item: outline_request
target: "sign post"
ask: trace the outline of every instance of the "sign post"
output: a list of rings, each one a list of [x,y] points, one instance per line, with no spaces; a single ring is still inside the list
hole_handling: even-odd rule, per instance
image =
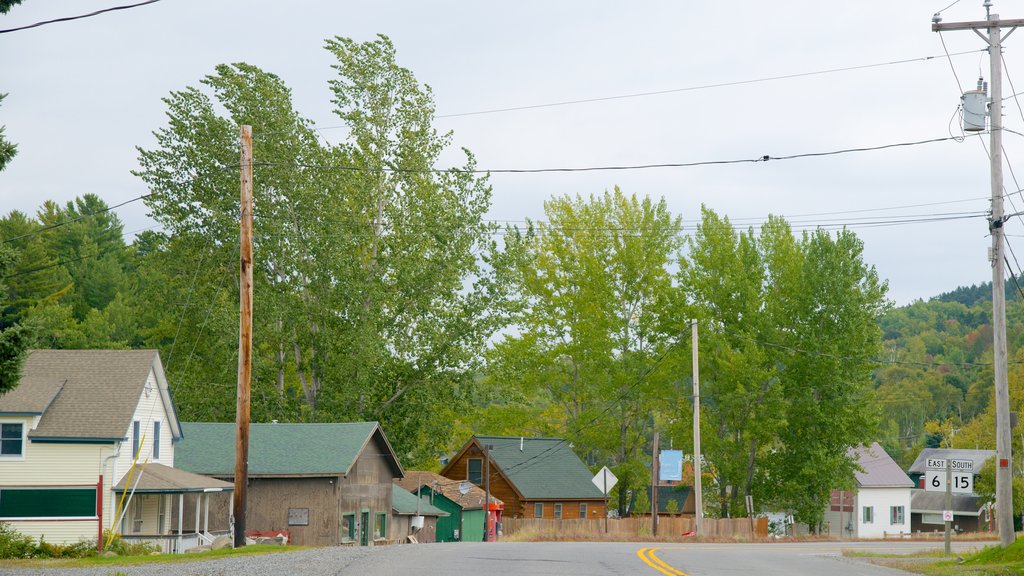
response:
[[[617,478],[605,465],[594,477],[592,481],[602,492],[605,496],[605,533],[608,533],[608,495],[617,482]]]
[[[973,479],[973,460],[943,459],[928,458],[926,464],[926,476],[925,489],[929,491],[945,491],[945,508],[943,512],[943,518],[945,527],[944,542],[944,550],[947,555],[951,554],[951,531],[953,518],[952,493],[970,493],[974,492]]]

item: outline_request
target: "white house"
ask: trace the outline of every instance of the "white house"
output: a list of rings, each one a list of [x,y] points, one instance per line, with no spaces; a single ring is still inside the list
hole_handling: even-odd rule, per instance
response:
[[[0,397],[0,522],[10,523],[19,532],[54,543],[66,543],[99,538],[104,530],[114,528],[116,532],[163,543],[166,550],[180,550],[184,544],[195,545],[200,537],[197,525],[187,544],[180,537],[185,527],[170,525],[175,494],[180,508],[185,493],[232,490],[230,483],[174,469],[174,447],[182,434],[157,350],[38,350],[29,352],[17,387]]]
[[[855,489],[851,491],[833,490],[830,509],[826,513],[826,521],[831,525],[831,532],[842,537],[865,538],[882,538],[888,534],[909,533],[911,529],[911,490],[915,484],[876,441],[871,446],[851,449],[849,453],[862,470],[855,472]]]

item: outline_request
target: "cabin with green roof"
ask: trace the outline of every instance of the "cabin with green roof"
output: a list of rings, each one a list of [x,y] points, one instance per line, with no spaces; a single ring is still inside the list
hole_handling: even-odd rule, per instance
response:
[[[569,441],[559,438],[535,438],[515,436],[473,436],[450,460],[441,473],[444,477],[454,480],[466,480],[482,488],[486,488],[489,473],[490,493],[504,502],[504,515],[515,517],[559,519],[602,518],[606,513],[606,498],[593,482],[593,474],[573,451]],[[489,458],[483,447],[489,447]]]
[[[373,545],[390,541],[388,525],[393,503],[393,480],[405,476],[396,454],[377,422],[352,423],[252,423],[250,429],[246,529],[264,532],[287,531],[295,545]],[[235,423],[182,423],[183,437],[176,449],[176,466],[187,471],[233,481],[235,462]],[[225,507],[231,504],[225,500],[217,503]]]

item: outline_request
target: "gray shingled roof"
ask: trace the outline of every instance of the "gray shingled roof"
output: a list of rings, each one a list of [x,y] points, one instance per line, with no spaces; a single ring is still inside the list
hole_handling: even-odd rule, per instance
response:
[[[419,511],[419,515],[430,516],[446,517],[451,514],[434,506],[430,502],[428,497],[422,497],[417,504],[417,496],[396,485],[393,487],[392,498],[392,509],[396,514],[403,515],[416,515]]]
[[[168,407],[172,434],[180,438],[180,432],[163,376],[158,352],[154,350],[34,350],[29,353],[24,364],[21,378],[16,388],[0,397],[0,413],[42,413],[39,424],[28,436],[35,440],[60,439],[113,441],[123,439],[128,430],[151,369],[156,370],[159,391]]]
[[[863,470],[854,472],[858,487],[914,487],[914,483],[900,467],[885,451],[878,443],[874,442],[868,447],[851,448],[850,453]]]
[[[914,489],[911,495],[911,511],[915,513],[939,513],[947,509],[945,505],[945,492],[930,491]],[[952,494],[952,509],[957,515],[970,516],[979,516],[985,505],[979,496],[968,494]]]
[[[526,500],[542,499],[603,499],[604,495],[592,482],[593,474],[573,451],[568,441],[560,438],[534,438],[526,437],[474,436],[459,452],[465,451],[475,442],[482,445],[492,444],[491,459]],[[443,473],[457,461],[457,456],[451,462]]]
[[[114,491],[119,493],[133,488],[136,493],[170,493],[220,491],[233,491],[234,484],[205,476],[195,474],[175,468],[155,463],[149,463],[144,466],[139,466],[136,473],[132,475],[130,483],[128,474],[115,486]]]
[[[482,510],[486,494],[483,489],[468,483],[468,491],[463,495],[460,490],[461,482],[453,481],[437,473],[426,471],[407,471],[404,479],[395,480],[395,483],[407,491],[414,493],[422,486],[428,487],[436,493],[441,494],[465,510]],[[490,501],[503,504],[501,500],[490,494]]]
[[[941,448],[927,448],[922,450],[909,469],[909,473],[922,474],[926,473],[926,463],[928,458],[948,459],[972,460],[974,464],[974,474],[978,473],[986,461],[996,455],[994,450],[955,449]]]
[[[375,453],[384,453],[392,467],[394,477],[402,477],[404,472],[386,437],[377,422],[356,422],[352,423],[254,423],[250,425],[250,438],[248,475],[253,476],[330,476],[345,475],[365,448]],[[179,468],[196,473],[233,478],[235,469],[236,425],[232,423],[182,422],[184,437],[175,448],[175,464]]]

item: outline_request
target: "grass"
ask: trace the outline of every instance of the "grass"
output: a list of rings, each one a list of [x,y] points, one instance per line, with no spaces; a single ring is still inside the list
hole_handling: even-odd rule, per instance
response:
[[[307,547],[293,546],[267,545],[253,545],[235,549],[229,548],[195,553],[181,554],[164,554],[145,556],[126,556],[106,557],[98,556],[76,559],[34,559],[0,560],[0,568],[16,567],[21,568],[81,568],[105,566],[117,566],[156,563],[177,563],[218,559],[227,557],[269,554],[300,550]]]
[[[961,558],[948,558],[940,551],[928,551],[907,555],[891,555],[875,554],[856,551],[844,551],[844,556],[873,558],[883,565],[911,572],[933,576],[1017,576],[1024,575],[1024,539],[1019,539],[1005,549],[998,546],[988,547],[971,554],[966,554]],[[934,560],[921,562],[930,559]]]

